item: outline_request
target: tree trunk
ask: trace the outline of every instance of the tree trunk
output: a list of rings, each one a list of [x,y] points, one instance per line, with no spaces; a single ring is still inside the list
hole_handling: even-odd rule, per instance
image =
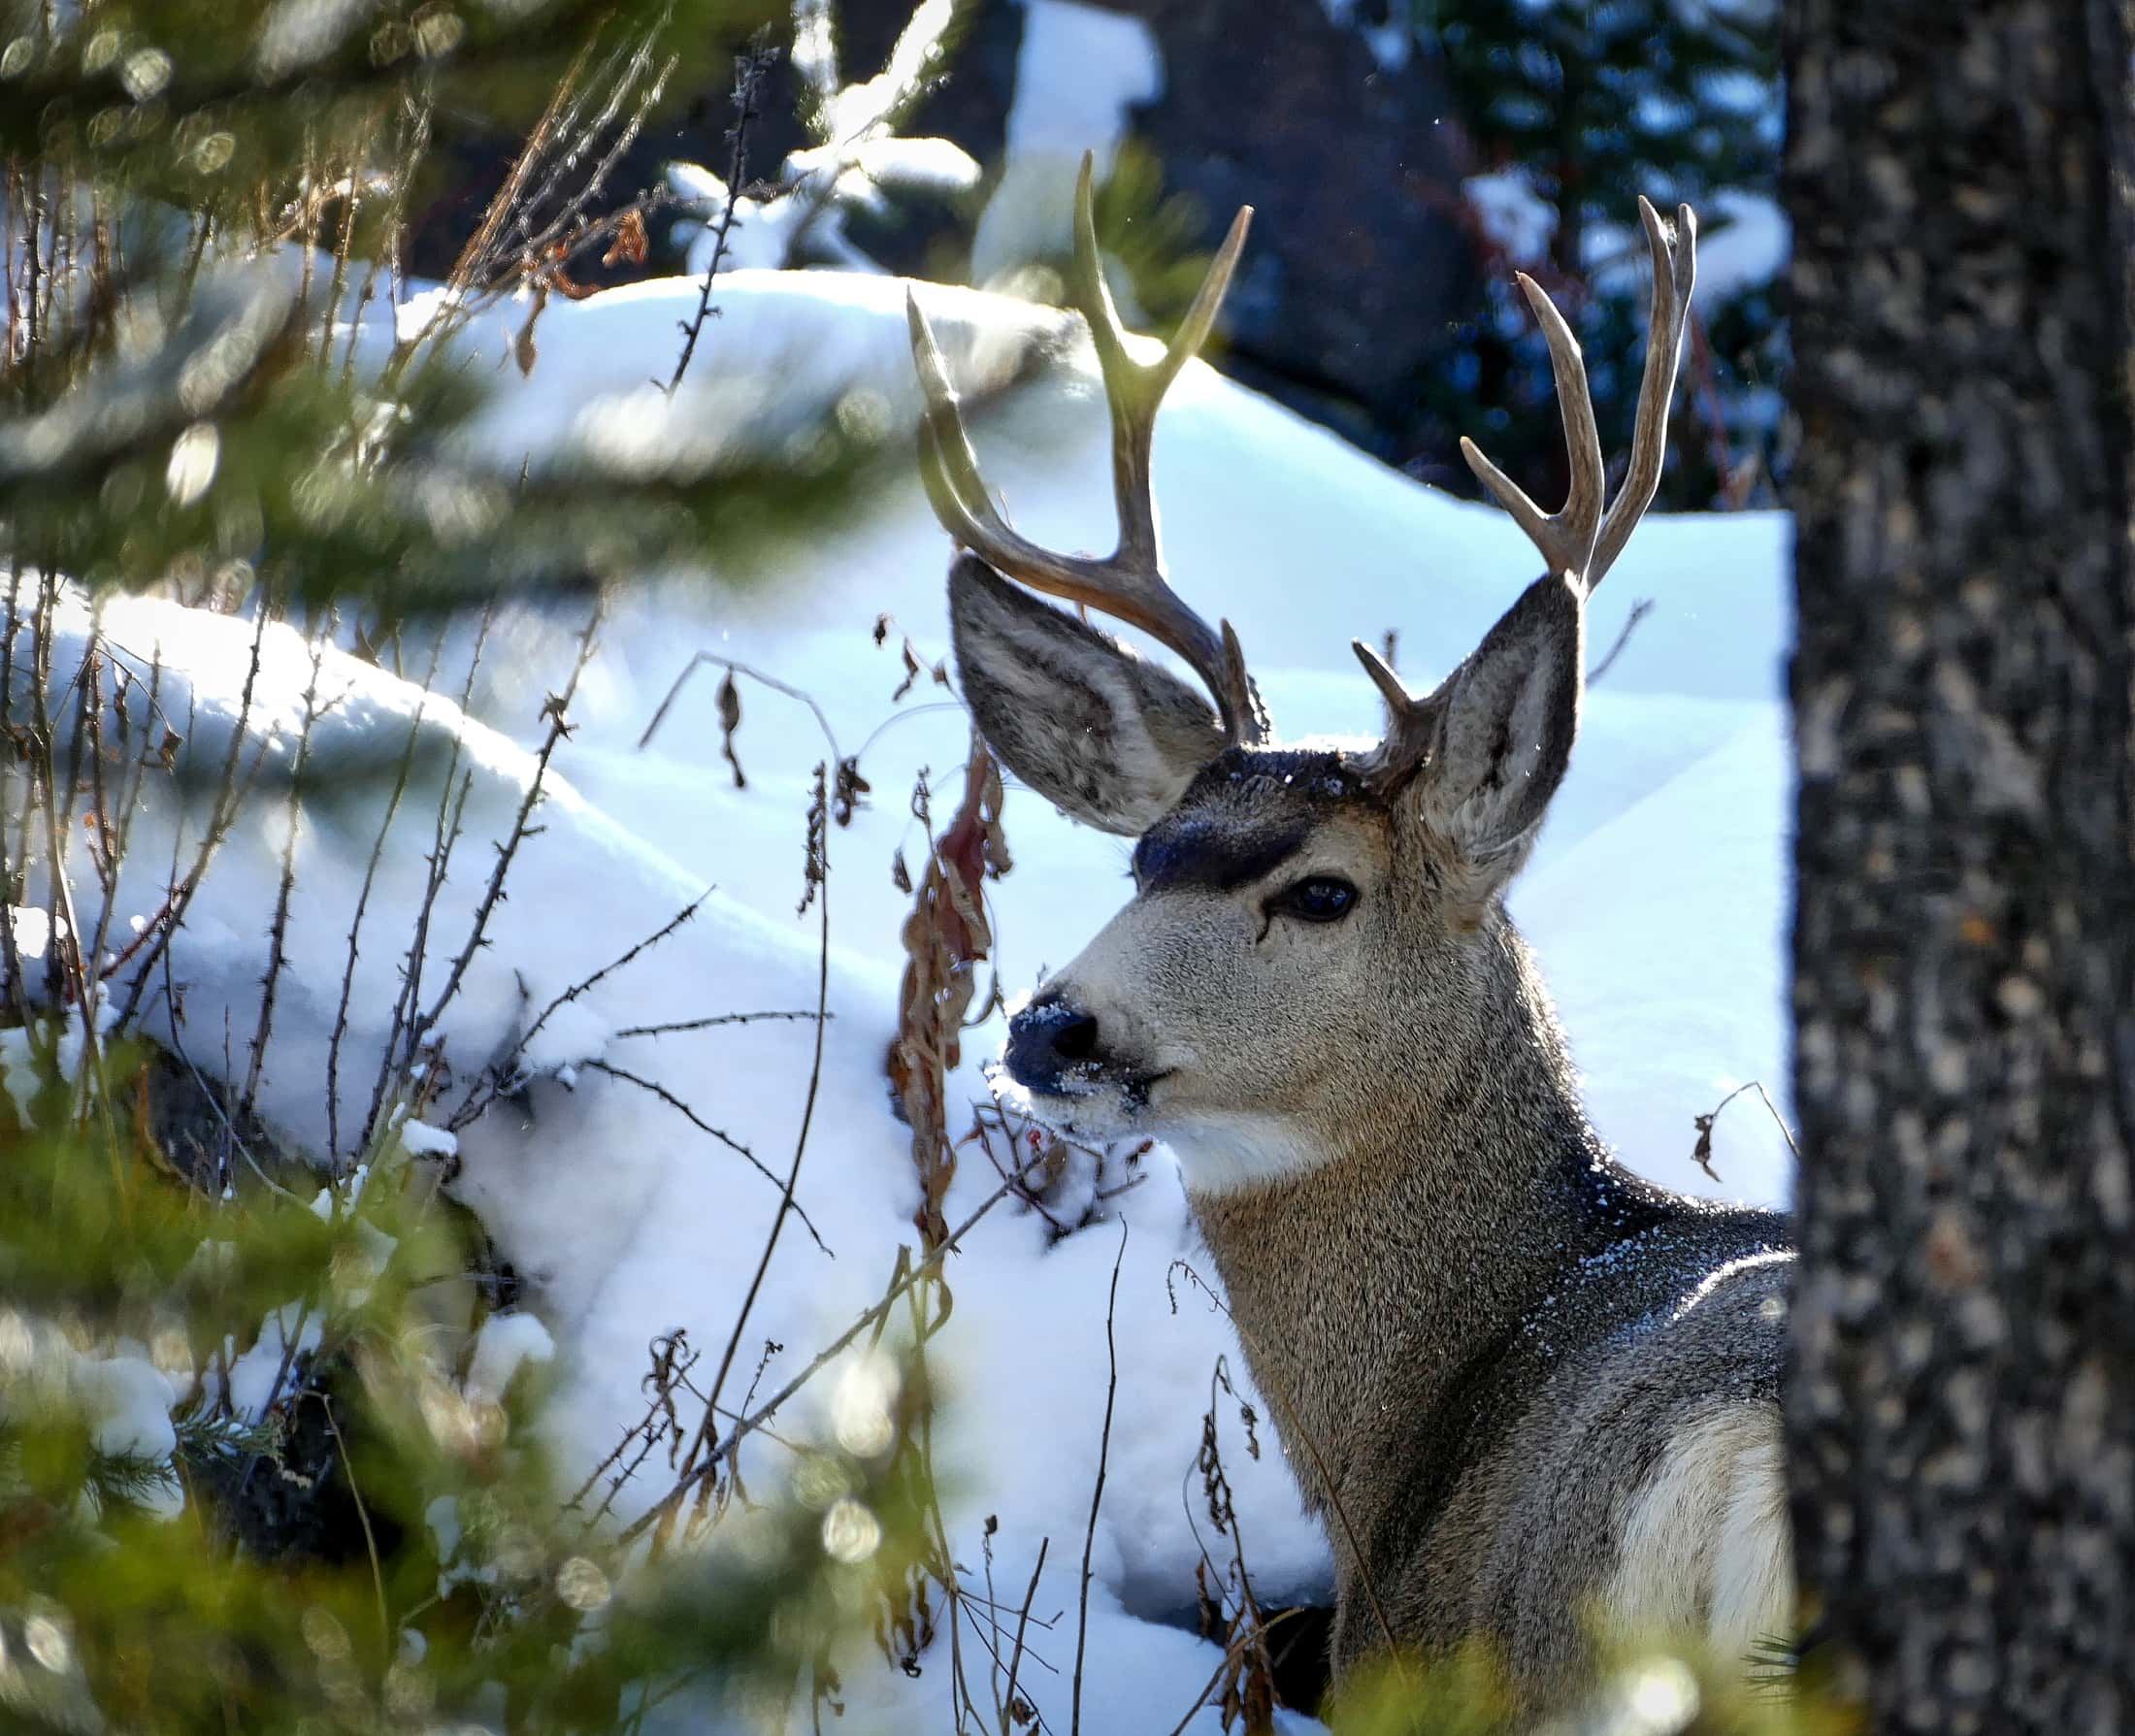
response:
[[[1800,1573],[1826,1620],[1841,1681],[1865,1697],[1884,1730],[2095,1732],[2135,1729],[2135,821],[2130,767],[2135,612],[2130,547],[2130,0],[1793,0],[1788,25],[1793,334],[1803,442],[1795,488],[1799,639],[1792,679],[1800,771],[1794,947],[1800,1237],[1788,1428]]]

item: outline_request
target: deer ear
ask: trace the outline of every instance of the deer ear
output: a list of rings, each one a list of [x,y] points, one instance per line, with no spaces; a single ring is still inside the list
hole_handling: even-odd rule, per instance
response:
[[[1099,631],[1006,581],[976,557],[965,555],[951,567],[949,592],[954,647],[965,697],[988,744],[1020,779],[1072,816],[1109,833],[1137,836],[1172,806],[1200,769],[1222,749],[1226,740],[1212,706],[1192,688]]]
[[[1584,661],[1584,593],[1570,576],[1559,573],[1536,581],[1495,624],[1475,653],[1453,673],[1429,760],[1410,790],[1419,816],[1477,876],[1472,890],[1481,897],[1499,889],[1517,869],[1568,766],[1582,699]]]

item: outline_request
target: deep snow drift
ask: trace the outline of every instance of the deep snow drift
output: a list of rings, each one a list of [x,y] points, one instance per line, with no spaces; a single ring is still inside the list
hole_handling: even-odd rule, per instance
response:
[[[647,1341],[678,1327],[714,1352],[729,1332],[777,1200],[777,1187],[667,1103],[583,1062],[652,1077],[778,1172],[792,1160],[814,1032],[800,1020],[631,1036],[628,1028],[815,1003],[818,912],[798,916],[809,776],[828,749],[806,706],[744,681],[740,790],[722,760],[713,671],[699,674],[646,752],[636,741],[694,651],[734,659],[808,693],[873,786],[872,803],[830,836],[827,1063],[797,1195],[824,1246],[789,1223],[743,1344],[783,1343],[767,1379],[786,1377],[881,1293],[917,1198],[905,1130],[890,1116],[884,1075],[909,896],[891,883],[892,853],[925,857],[906,797],[921,767],[952,794],[967,748],[966,717],[925,675],[895,704],[905,635],[927,666],[947,654],[942,580],[949,553],[912,475],[845,530],[801,540],[748,591],[680,576],[613,601],[547,782],[549,801],[440,1034],[467,1074],[509,1045],[531,1012],[632,948],[715,884],[694,920],[550,1020],[532,1059],[551,1073],[462,1132],[463,1192],[521,1274],[553,1339],[565,1460],[589,1468],[641,1411]],[[1692,1163],[1692,1118],[1747,1079],[1784,1080],[1785,522],[1753,515],[1650,520],[1593,607],[1596,657],[1643,598],[1654,606],[1591,699],[1572,772],[1514,901],[1568,1024],[1597,1124],[1635,1166],[1671,1185],[1769,1202],[1789,1192],[1785,1143],[1752,1095],[1728,1109],[1714,1139],[1718,1188]],[[1233,620],[1284,736],[1375,731],[1378,705],[1347,644],[1395,630],[1412,685],[1458,661],[1531,575],[1527,545],[1500,514],[1432,494],[1198,365],[1177,383],[1159,428],[1156,467],[1171,573],[1197,606]],[[497,387],[477,438],[509,469],[521,453],[752,440],[764,413],[838,404],[903,430],[917,412],[898,280],[740,272],[672,409],[641,383],[666,370],[695,284],[652,283],[547,310],[533,376],[510,366],[509,307],[461,340]],[[948,1406],[936,1433],[959,1555],[996,1514],[996,1576],[1020,1587],[1044,1537],[1053,1544],[1037,1608],[1069,1610],[1022,1684],[1064,1728],[1076,1574],[1106,1382],[1104,1301],[1118,1236],[1110,1225],[1051,1246],[1042,1218],[1003,1205],[948,1264],[957,1308],[934,1350]],[[1130,1227],[1119,1293],[1118,1406],[1095,1559],[1086,1710],[1094,1729],[1168,1728],[1209,1675],[1217,1654],[1173,1622],[1193,1605],[1191,1475],[1215,1358],[1245,1378],[1229,1325],[1171,1265],[1200,1257],[1171,1163],[1160,1150],[1110,1210]],[[567,676],[583,616],[522,606],[498,619],[467,715],[338,653],[321,665],[313,751],[397,748],[413,727],[471,777],[465,839],[433,926],[429,970],[447,969],[533,772],[542,699]],[[1032,374],[973,434],[1020,529],[1061,546],[1111,545],[1103,409],[1078,330],[1045,310],[922,285],[961,382],[998,387]],[[290,951],[260,1105],[315,1150],[327,1144],[322,1086],[352,912],[383,800],[375,790],[301,816]],[[1012,997],[1074,953],[1124,897],[1125,848],[1011,789],[1003,821],[1018,866],[991,891],[1002,978]],[[285,817],[271,802],[239,820],[173,951],[194,1060],[218,1066],[222,1027],[253,1029]],[[341,1123],[360,1122],[431,844],[441,773],[433,765],[403,803],[367,913],[345,1052]],[[251,627],[151,603],[114,603],[104,632],[143,663],[160,645],[168,706],[198,718],[185,754],[214,766],[236,715]],[[1326,1595],[1326,1551],[1272,1451],[1254,1460],[1226,1410],[1226,1458],[1263,1602]],[[942,1727],[945,1674],[848,1669],[848,1728]],[[286,756],[303,722],[312,657],[291,631],[270,629],[250,731]],[[158,787],[136,836],[121,915],[148,917],[160,901],[177,801]],[[969,1036],[954,1095],[980,1101],[1000,1023]],[[954,1224],[1000,1183],[973,1150],[947,1203]],[[760,1438],[742,1449],[757,1479],[778,1475],[777,1448]],[[822,1380],[780,1422],[801,1430],[835,1383]],[[53,666],[74,668],[87,617],[74,616]],[[459,629],[437,692],[458,693]]]

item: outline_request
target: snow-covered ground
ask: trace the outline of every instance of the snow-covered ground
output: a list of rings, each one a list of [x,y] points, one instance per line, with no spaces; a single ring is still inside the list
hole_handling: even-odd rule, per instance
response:
[[[744,681],[739,790],[722,758],[712,671],[682,695],[648,751],[636,742],[693,652],[731,658],[810,694],[874,791],[849,827],[830,829],[827,1056],[797,1194],[823,1244],[789,1223],[743,1340],[743,1365],[775,1339],[767,1384],[787,1377],[881,1293],[917,1200],[906,1130],[891,1117],[883,1069],[903,961],[893,854],[924,859],[906,798],[920,769],[953,791],[967,749],[965,715],[925,676],[897,704],[904,636],[929,667],[947,652],[942,581],[949,552],[912,475],[837,531],[799,537],[743,589],[682,575],[613,600],[549,778],[550,797],[441,1032],[467,1072],[508,1047],[530,1017],[717,886],[691,922],[550,1019],[532,1059],[554,1071],[462,1132],[463,1195],[484,1219],[553,1338],[559,1446],[567,1465],[590,1467],[642,1411],[647,1341],[678,1327],[714,1356],[731,1329],[778,1198],[775,1186],[661,1099],[585,1062],[654,1078],[781,1174],[796,1149],[814,1030],[781,1021],[646,1037],[627,1028],[815,1004],[818,911],[800,914],[807,789],[825,743],[805,705]],[[1569,1025],[1597,1123],[1637,1167],[1674,1186],[1716,1191],[1692,1162],[1692,1119],[1744,1080],[1784,1081],[1785,522],[1748,515],[1650,520],[1595,603],[1592,640],[1605,650],[1640,598],[1654,606],[1591,700],[1575,766],[1514,901]],[[1378,706],[1347,645],[1394,630],[1412,684],[1456,662],[1532,575],[1525,542],[1501,516],[1417,486],[1199,365],[1179,380],[1160,427],[1156,474],[1172,573],[1197,604],[1234,622],[1285,735],[1374,731]],[[861,277],[738,273],[673,409],[641,384],[667,370],[695,284],[652,283],[547,310],[533,376],[509,365],[509,308],[463,340],[497,386],[478,440],[496,457],[742,438],[764,408],[837,404],[903,429],[915,410],[900,281]],[[1002,1206],[947,1265],[957,1306],[932,1356],[946,1387],[936,1448],[958,1555],[973,1558],[990,1514],[997,1580],[1019,1587],[1050,1538],[1038,1610],[1067,1609],[1022,1687],[1064,1728],[1077,1569],[1106,1390],[1105,1298],[1118,1238],[1109,1228],[1052,1245],[1039,1216]],[[1210,1279],[1167,1157],[1112,1205],[1129,1228],[1118,1299],[1118,1401],[1095,1556],[1086,1714],[1094,1730],[1168,1728],[1214,1668],[1215,1651],[1177,1623],[1193,1607],[1192,1473],[1214,1359],[1244,1374],[1227,1321],[1169,1268],[1183,1258]],[[431,981],[448,967],[533,771],[542,700],[567,677],[582,616],[527,606],[499,618],[467,720],[452,706],[338,654],[322,664],[312,752],[398,745],[414,721],[471,780],[462,852],[432,927]],[[1035,352],[1062,351],[974,427],[987,468],[1022,530],[1065,546],[1110,546],[1104,418],[1086,355],[1056,315],[979,295],[923,288],[962,380],[1002,384]],[[350,925],[384,795],[378,788],[302,815],[289,955],[260,1104],[315,1150],[326,1144],[322,1088]],[[1125,848],[1011,789],[1003,818],[1017,867],[991,890],[1000,969],[1012,996],[1071,956],[1124,896]],[[267,802],[232,833],[174,951],[193,1059],[220,1066],[223,1030],[252,1031],[284,837],[284,808]],[[431,763],[402,805],[369,904],[343,1061],[342,1143],[363,1113],[435,823],[441,767]],[[168,710],[197,709],[186,755],[217,767],[246,664],[250,627],[153,604],[113,603],[105,632],[138,659],[161,642]],[[1264,1603],[1328,1595],[1327,1552],[1272,1450],[1256,1460],[1225,1412],[1226,1459]],[[845,1671],[848,1728],[945,1727],[946,1666],[912,1679],[856,1658]],[[1726,1196],[1782,1201],[1790,1187],[1783,1137],[1749,1097],[1722,1118],[1713,1152]],[[272,629],[252,715],[291,752],[313,666],[293,633]],[[148,915],[160,900],[175,802],[158,794],[137,835],[121,913]],[[969,1036],[952,1093],[979,1101],[999,1022]],[[946,1206],[955,1224],[1000,1182],[970,1151]],[[805,1390],[782,1428],[821,1420],[831,1379]],[[744,1446],[753,1483],[780,1474],[779,1448]]]

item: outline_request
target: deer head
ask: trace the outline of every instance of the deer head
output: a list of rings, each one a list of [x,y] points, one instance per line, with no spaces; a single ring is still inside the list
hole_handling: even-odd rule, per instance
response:
[[[1564,320],[1533,280],[1519,278],[1547,339],[1567,439],[1571,489],[1562,509],[1547,514],[1465,440],[1463,456],[1544,556],[1545,568],[1466,659],[1429,694],[1415,694],[1361,640],[1353,647],[1389,709],[1384,738],[1358,746],[1277,746],[1234,632],[1189,609],[1164,576],[1150,474],[1153,422],[1165,390],[1206,339],[1243,245],[1251,211],[1240,211],[1175,339],[1157,360],[1134,360],[1100,273],[1086,157],[1078,185],[1073,287],[1092,333],[1110,409],[1119,547],[1105,558],[1059,555],[1018,536],[990,499],[925,316],[909,303],[912,346],[928,403],[921,430],[923,472],[938,518],[965,550],[949,576],[953,639],[967,701],[992,748],[1023,781],[1087,824],[1135,838],[1133,900],[1012,1020],[1005,1066],[1045,1119],[1085,1137],[1149,1132],[1170,1141],[1195,1191],[1215,1194],[1314,1166],[1381,1121],[1413,1114],[1488,1071],[1494,1024],[1485,1005],[1505,975],[1509,934],[1500,902],[1569,764],[1582,699],[1586,605],[1655,497],[1694,266],[1694,218],[1685,206],[1671,226],[1639,201],[1656,275],[1649,342],[1631,457],[1612,506],[1580,349]],[[1208,697],[1080,619],[1039,601],[1043,591],[1136,626],[1183,659]]]

